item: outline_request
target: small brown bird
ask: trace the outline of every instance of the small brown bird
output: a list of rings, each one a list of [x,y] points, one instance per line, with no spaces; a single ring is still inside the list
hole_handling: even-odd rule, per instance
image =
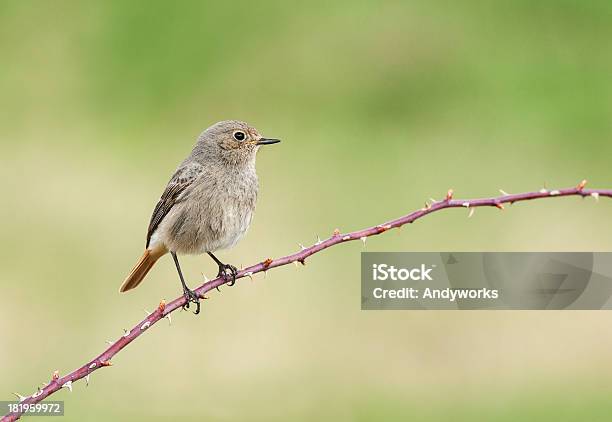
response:
[[[216,123],[201,134],[190,155],[181,163],[169,182],[154,210],[148,228],[145,252],[121,286],[120,291],[125,292],[138,286],[158,259],[169,252],[173,257],[187,302],[185,308],[192,302],[196,304],[196,315],[201,310],[198,295],[187,287],[176,254],[208,254],[218,266],[218,276],[234,284],[237,271],[235,266],[222,263],[212,252],[235,246],[249,228],[255,207],[258,190],[258,180],[255,169],[256,154],[260,146],[277,143],[281,140],[262,137],[256,129],[241,121],[230,120]]]

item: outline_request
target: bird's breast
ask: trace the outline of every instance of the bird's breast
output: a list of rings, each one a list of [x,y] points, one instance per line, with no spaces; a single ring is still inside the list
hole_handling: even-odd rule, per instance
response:
[[[235,246],[247,231],[251,223],[255,207],[257,194],[257,187],[246,184],[243,185],[235,184],[232,186],[228,186],[220,192],[218,198],[212,202],[216,203],[217,212],[210,213],[216,216],[209,221],[203,220],[202,230],[206,231],[210,230],[214,237],[213,245],[207,244],[202,246],[206,251],[211,250],[227,249]]]
[[[248,230],[252,219],[257,197],[257,180],[251,178],[235,180],[214,179],[210,178],[195,185],[187,197],[173,210],[172,214],[164,226],[164,240],[170,250],[185,254],[196,254],[234,247]]]

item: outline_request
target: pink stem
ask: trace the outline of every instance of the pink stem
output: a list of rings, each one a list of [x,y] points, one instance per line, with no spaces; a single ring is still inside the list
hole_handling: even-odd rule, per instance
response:
[[[236,278],[241,278],[274,268],[297,262],[304,264],[306,259],[312,255],[339,243],[363,239],[412,222],[434,212],[448,208],[471,208],[492,206],[503,209],[503,204],[536,199],[566,196],[575,196],[612,197],[612,190],[592,189],[584,189],[585,180],[576,187],[557,190],[545,190],[516,194],[509,194],[496,197],[465,200],[452,199],[452,191],[449,191],[445,199],[427,205],[423,208],[388,222],[353,232],[342,234],[337,230],[328,239],[321,241],[296,253],[276,259],[269,259],[239,271]],[[32,395],[24,399],[22,403],[33,404],[41,401],[63,387],[83,378],[102,367],[111,366],[111,359],[125,347],[159,321],[184,305],[186,301],[183,295],[167,304],[162,301],[156,310],[123,335],[99,355],[72,372],[62,377],[54,376],[49,383]],[[195,290],[198,295],[203,298],[205,293],[228,282],[221,278],[216,278],[201,285]],[[20,411],[4,415],[0,422],[15,421],[21,417]]]

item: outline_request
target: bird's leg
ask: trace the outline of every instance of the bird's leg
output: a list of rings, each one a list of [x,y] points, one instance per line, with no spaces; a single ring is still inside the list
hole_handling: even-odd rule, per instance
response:
[[[235,282],[238,271],[236,267],[232,265],[223,263],[217,258],[215,256],[212,252],[207,252],[210,257],[217,263],[219,269],[217,277],[222,277],[226,282],[229,281],[228,286],[234,286]]]
[[[193,291],[188,288],[184,280],[182,273],[177,256],[175,252],[170,252],[174,260],[179,276],[183,288],[184,296],[187,302],[183,305],[183,309],[189,308],[191,302],[196,303],[196,309],[194,314],[198,314],[200,311],[200,300],[197,294]]]

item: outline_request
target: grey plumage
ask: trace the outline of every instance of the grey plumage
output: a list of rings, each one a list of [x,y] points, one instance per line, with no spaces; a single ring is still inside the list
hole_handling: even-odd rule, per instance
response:
[[[255,158],[260,145],[271,144],[279,141],[264,138],[252,127],[244,122],[232,120],[217,123],[204,131],[199,137],[191,153],[179,166],[169,182],[153,212],[148,229],[145,254],[122,285],[121,292],[137,286],[157,259],[168,252],[179,254],[203,254],[233,247],[245,234],[251,223],[258,193],[258,181],[255,169]],[[211,254],[219,266],[221,276],[222,266],[231,267],[221,263]]]

